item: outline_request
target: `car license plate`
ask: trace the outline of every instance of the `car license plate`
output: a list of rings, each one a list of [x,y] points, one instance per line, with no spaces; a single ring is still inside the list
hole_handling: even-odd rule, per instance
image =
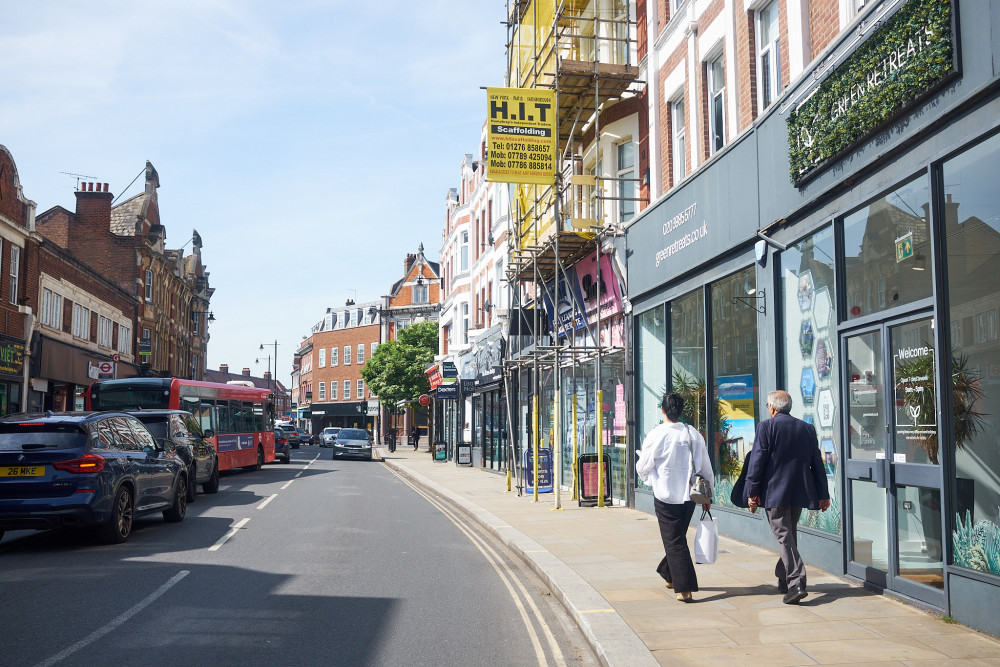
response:
[[[35,466],[20,466],[0,467],[0,477],[31,477],[44,476],[45,472],[45,465],[37,465]]]

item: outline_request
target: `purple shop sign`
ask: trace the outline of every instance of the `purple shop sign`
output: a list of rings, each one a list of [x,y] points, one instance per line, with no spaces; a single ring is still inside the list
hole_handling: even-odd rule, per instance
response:
[[[622,300],[619,282],[613,269],[610,255],[602,254],[600,258],[600,279],[598,283],[597,256],[596,252],[583,259],[574,266],[579,280],[579,290],[583,298],[588,322],[595,322],[597,318],[597,306],[598,292],[600,295],[600,318],[606,319],[622,312]]]

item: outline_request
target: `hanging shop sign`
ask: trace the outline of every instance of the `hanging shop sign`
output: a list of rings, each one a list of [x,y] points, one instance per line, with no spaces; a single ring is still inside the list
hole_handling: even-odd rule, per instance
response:
[[[555,91],[540,89],[487,87],[488,121],[487,181],[549,185],[554,184],[557,147]]]
[[[878,10],[872,14],[875,29],[870,37],[816,86],[803,103],[789,113],[787,121],[791,182],[798,185],[806,175],[847,151],[931,92],[957,70],[955,66],[952,30],[952,4],[950,0],[910,0],[887,19],[881,21]]]
[[[436,389],[436,398],[439,400],[457,400],[459,393],[459,384],[457,383],[443,384],[439,385]]]
[[[425,369],[425,373],[427,376],[430,384],[430,388],[434,389],[441,385],[442,381],[440,366],[438,364],[434,364]]]

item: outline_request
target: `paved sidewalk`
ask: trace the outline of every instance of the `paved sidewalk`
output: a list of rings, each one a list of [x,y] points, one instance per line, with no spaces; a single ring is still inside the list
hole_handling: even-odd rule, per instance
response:
[[[720,537],[720,557],[715,565],[697,565],[700,590],[691,604],[677,601],[654,570],[663,553],[655,516],[621,507],[580,508],[564,494],[564,511],[554,511],[552,494],[539,494],[540,502],[505,491],[506,477],[445,462],[434,462],[424,444],[418,453],[405,446],[390,454],[383,448],[386,464],[413,481],[449,499],[515,551],[539,574],[581,627],[601,661],[609,665],[728,665],[741,667],[799,665],[1000,665],[1000,641],[864,589],[814,567],[808,570],[810,595],[797,606],[782,604],[773,575],[775,552]]]

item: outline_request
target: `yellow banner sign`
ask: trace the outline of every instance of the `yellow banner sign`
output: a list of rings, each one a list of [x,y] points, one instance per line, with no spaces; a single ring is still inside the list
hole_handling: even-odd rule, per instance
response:
[[[488,128],[487,181],[549,185],[554,183],[556,165],[557,141],[555,98],[554,91],[534,89],[487,87],[489,121]]]

